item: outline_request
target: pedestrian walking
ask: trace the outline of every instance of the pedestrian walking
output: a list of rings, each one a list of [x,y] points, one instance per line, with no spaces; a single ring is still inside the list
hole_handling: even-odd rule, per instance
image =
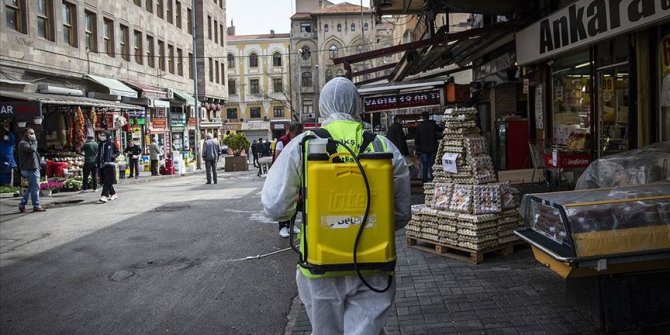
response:
[[[300,265],[295,273],[300,298],[305,306],[314,334],[378,334],[382,333],[395,296],[395,278],[391,281],[389,289],[382,293],[375,293],[360,280],[357,275],[350,272],[328,272],[326,276],[316,275]],[[301,134],[294,138],[283,150],[270,170],[262,190],[261,199],[266,215],[279,221],[289,220],[295,213],[299,191],[302,187],[302,155],[300,143],[305,134]],[[327,118],[322,124],[323,129],[327,130],[335,140],[350,144],[352,148],[359,148],[363,143],[363,125],[357,121],[360,111],[360,99],[356,86],[346,78],[338,77],[328,82],[321,91],[319,109],[321,115]],[[389,140],[381,136],[375,136],[368,149],[382,147],[385,151],[393,153],[394,201],[395,217],[396,229],[403,227],[410,218],[410,203],[409,172],[402,154]],[[389,276],[389,272],[373,271],[366,274],[366,281],[374,286],[380,287],[386,284]]]
[[[292,139],[304,132],[304,125],[300,123],[292,123],[289,128],[289,132],[283,136],[278,139],[275,149],[272,163],[274,164],[277,158]],[[279,228],[279,235],[284,238],[288,238],[290,234],[289,230],[292,222],[295,223],[296,218],[298,210],[297,210],[291,218],[291,220],[280,221],[278,222]],[[300,231],[297,226],[293,225],[293,233],[298,234]],[[302,207],[302,199],[300,199],[297,206],[300,210]]]
[[[397,114],[393,119],[393,123],[389,127],[386,136],[399,150],[403,156],[409,156],[409,151],[406,140],[406,136],[403,127],[399,122],[399,117]]]
[[[98,144],[94,140],[94,136],[88,135],[85,143],[81,146],[81,151],[84,155],[83,178],[82,192],[92,188],[94,192],[97,192],[97,183],[98,171],[97,164]],[[89,185],[89,176],[91,179],[91,185]]]
[[[142,151],[140,146],[135,144],[134,140],[130,138],[128,145],[124,151],[124,153],[129,157],[130,173],[129,177],[133,177],[133,174],[135,179],[138,179],[139,175],[139,159],[141,155]]]
[[[119,156],[120,152],[118,148],[111,139],[109,133],[105,132],[99,136],[98,152],[97,161],[101,177],[101,181],[103,185],[100,201],[102,203],[106,203],[110,200],[116,200],[118,197],[113,186],[115,180],[116,162],[116,158]]]
[[[15,135],[11,128],[11,122],[9,119],[5,119],[2,123],[2,128],[0,128],[0,185],[7,185],[12,186],[13,182],[14,169],[17,167],[14,155],[14,151],[16,143]]]
[[[26,128],[24,138],[20,141],[18,146],[19,168],[21,175],[28,180],[28,187],[19,203],[19,212],[25,212],[29,197],[33,206],[33,212],[41,212],[46,211],[40,205],[40,195],[39,197],[40,187],[39,182],[40,176],[41,158],[38,152],[38,146],[36,136],[34,130],[31,128]]]
[[[252,144],[251,145],[251,151],[253,158],[253,165],[254,167],[258,167],[259,166],[258,161],[258,154],[259,156],[258,148],[258,144],[257,140],[253,140]]]
[[[202,157],[205,162],[206,170],[206,176],[207,180],[206,184],[211,184],[212,180],[217,185],[217,174],[216,169],[219,158],[220,152],[220,146],[218,140],[213,138],[213,136],[211,133],[207,133],[205,141],[203,145],[203,150]]]
[[[151,142],[150,149],[150,164],[151,174],[152,176],[156,176],[159,174],[158,171],[158,166],[160,158],[161,154],[162,156],[162,151],[155,138],[153,138]]]
[[[430,120],[428,111],[424,111],[422,114],[422,122],[420,122],[416,129],[417,136],[415,142],[416,150],[419,154],[422,167],[422,181],[425,183],[432,180],[432,167],[435,161],[438,147],[438,143],[440,130],[439,127],[434,120]]]

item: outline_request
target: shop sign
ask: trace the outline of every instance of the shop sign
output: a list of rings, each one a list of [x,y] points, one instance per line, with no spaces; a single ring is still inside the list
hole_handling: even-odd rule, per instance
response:
[[[586,45],[592,44],[610,37],[618,35],[653,24],[670,17],[670,0],[580,0],[569,6],[560,10],[520,31],[516,35],[516,47],[518,63],[522,65],[542,59]]]
[[[40,102],[32,101],[7,101],[5,102],[0,102],[0,116],[5,117],[15,117],[19,118],[24,117],[31,117],[40,115]]]
[[[128,112],[128,116],[131,118],[145,118],[146,116],[146,111],[144,110],[129,110]]]
[[[476,80],[482,79],[486,77],[508,69],[509,68],[515,66],[516,60],[516,56],[514,52],[507,52],[499,57],[473,68],[473,75]]]
[[[371,98],[365,98],[365,111],[368,112],[413,107],[419,107],[433,105],[440,105],[440,93],[438,89],[430,92],[421,92],[401,94],[383,96]]]
[[[155,118],[151,120],[151,122],[153,130],[158,130],[167,128],[167,119],[163,118]]]
[[[545,154],[544,160],[545,166],[555,168],[570,169],[574,169],[585,168],[589,166],[590,160],[590,155],[587,153],[581,153],[559,152],[555,150],[551,153]]]
[[[240,130],[266,130],[270,128],[270,126],[269,122],[259,121],[250,121],[242,124]]]
[[[543,118],[544,114],[543,105],[543,87],[541,86],[537,86],[535,92],[535,111],[536,129],[544,129],[544,123]]]
[[[238,131],[236,130],[241,130],[242,126],[242,124],[240,123],[224,123],[223,125],[223,129],[232,131],[233,130]]]

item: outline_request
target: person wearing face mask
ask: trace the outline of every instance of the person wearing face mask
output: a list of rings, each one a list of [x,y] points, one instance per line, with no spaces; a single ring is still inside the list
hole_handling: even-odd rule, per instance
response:
[[[98,153],[97,158],[98,169],[100,173],[103,185],[101,197],[99,201],[102,203],[106,203],[110,200],[114,200],[118,198],[115,191],[113,184],[115,177],[116,158],[119,156],[120,152],[119,150],[111,139],[109,132],[99,135]]]
[[[13,172],[16,167],[16,162],[14,158],[15,134],[10,130],[11,120],[5,119],[2,124],[2,128],[0,128],[0,185],[11,185]]]
[[[32,128],[26,128],[25,137],[20,141],[18,146],[19,168],[22,176],[28,180],[28,188],[24,194],[19,204],[19,212],[25,212],[29,197],[31,199],[33,207],[33,212],[41,212],[46,211],[40,205],[39,191],[40,191],[39,181],[40,177],[40,156],[37,150],[38,148],[35,132]]]

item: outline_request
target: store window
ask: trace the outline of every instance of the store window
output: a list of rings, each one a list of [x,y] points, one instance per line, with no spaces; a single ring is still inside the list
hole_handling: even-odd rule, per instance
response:
[[[250,110],[250,117],[253,118],[261,118],[261,108],[259,107],[251,107]]]
[[[591,114],[591,83],[590,74],[592,64],[589,60],[589,52],[582,52],[556,60],[552,68],[552,88],[553,116],[552,143],[554,147],[577,151],[583,151],[588,150],[589,146]]]
[[[237,119],[238,117],[237,109],[235,108],[228,108],[226,111],[226,115],[227,119]]]

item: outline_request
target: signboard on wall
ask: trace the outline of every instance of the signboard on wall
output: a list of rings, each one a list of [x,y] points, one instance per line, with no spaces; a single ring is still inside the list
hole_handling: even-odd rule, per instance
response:
[[[621,0],[615,1],[593,0],[579,0],[573,4],[560,10],[520,31],[516,35],[516,48],[518,65],[523,65],[543,59],[618,35],[654,24],[670,17],[670,0]]]
[[[435,105],[440,105],[440,93],[438,89],[430,92],[419,92],[400,94],[381,96],[369,98],[365,98],[364,102],[365,104],[365,111],[367,112],[387,110],[392,110],[401,108],[416,107]]]
[[[535,90],[535,111],[536,129],[543,129],[544,127],[544,123],[543,118],[544,114],[543,107],[543,87],[541,86],[537,86]]]
[[[22,120],[33,117],[37,116],[41,116],[40,108],[42,103],[35,101],[2,101],[0,104],[0,116],[6,117],[17,118]]]

